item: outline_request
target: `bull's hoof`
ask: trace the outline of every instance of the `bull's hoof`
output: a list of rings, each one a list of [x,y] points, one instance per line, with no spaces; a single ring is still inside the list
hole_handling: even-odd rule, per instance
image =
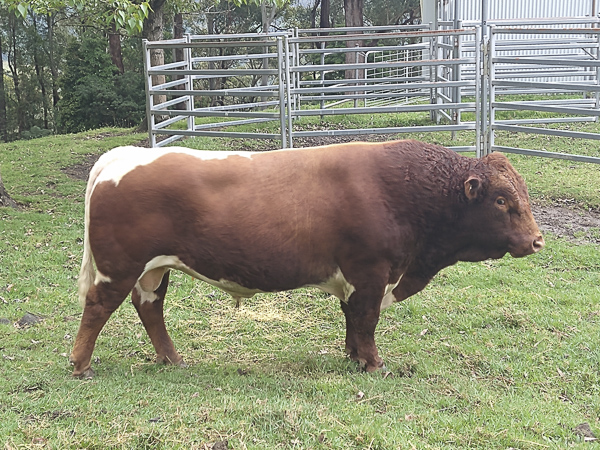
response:
[[[187,368],[188,366],[182,358],[180,358],[172,359],[167,356],[157,356],[156,362],[159,364],[178,366],[178,367]]]
[[[383,361],[381,361],[376,365],[370,365],[363,362],[360,362],[360,366],[362,370],[368,373],[389,373]]]
[[[79,372],[76,370],[73,371],[72,376],[76,378],[83,379],[91,379],[93,378],[95,374],[92,368],[90,367],[85,370]]]

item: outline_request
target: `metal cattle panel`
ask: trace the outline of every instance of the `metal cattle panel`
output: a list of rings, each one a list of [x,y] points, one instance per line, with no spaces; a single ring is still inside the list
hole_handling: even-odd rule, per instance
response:
[[[599,163],[600,157],[593,155],[559,154],[539,150],[495,145],[495,132],[504,131],[600,141],[600,134],[551,128],[546,125],[597,121],[600,113],[600,31],[598,18],[583,19],[526,21],[518,29],[496,21],[484,34],[480,27],[454,28],[459,22],[441,24],[444,29],[429,30],[427,26],[402,26],[298,30],[266,34],[187,36],[183,39],[144,43],[148,125],[151,146],[162,146],[186,136],[275,139],[284,147],[293,147],[293,139],[314,136],[344,136],[384,133],[472,131],[475,135],[474,145],[453,148],[458,151],[476,151],[477,157],[497,150],[513,153]],[[353,129],[326,128],[325,124],[303,126],[313,117],[344,115],[372,115],[410,113],[429,120],[424,125],[358,127]],[[168,51],[183,49],[183,58],[152,67],[150,52],[158,48]],[[551,117],[503,118],[504,111],[526,111],[552,113]],[[462,112],[475,113],[473,122],[462,121]],[[568,98],[556,98],[556,92],[569,94]],[[524,99],[524,93],[537,95],[534,99]]]
[[[462,102],[461,89],[477,90],[478,79],[462,80],[459,74],[462,66],[479,66],[478,55],[464,56],[460,54],[461,37],[467,35],[475,37],[479,32],[475,29],[429,30],[427,26],[391,26],[387,27],[342,28],[299,30],[289,40],[292,56],[289,60],[292,83],[290,116],[292,120],[289,127],[292,138],[319,136],[332,136],[401,133],[420,131],[478,131],[478,121],[462,122],[460,112],[473,112],[478,119],[479,104],[475,101]],[[293,126],[302,118],[341,115],[379,115],[397,113],[421,113],[421,117],[431,117],[432,125],[365,127],[353,129],[321,128],[308,130]],[[477,145],[454,148],[458,151],[478,151]]]
[[[150,42],[144,40],[147,99],[147,113],[151,146],[163,146],[185,136],[199,136],[274,139],[280,139],[282,147],[286,146],[286,127],[284,105],[285,86],[281,82],[282,78],[283,48],[282,37],[287,33],[252,34],[188,36],[184,39]],[[151,67],[149,53],[155,47],[165,50],[184,49],[184,60]],[[250,126],[274,121],[279,124],[280,132],[229,131],[231,127]],[[185,119],[187,125],[183,128],[177,124]],[[159,136],[164,138],[157,142]]]
[[[552,124],[596,121],[600,115],[600,80],[598,76],[600,69],[600,28],[549,28],[545,26],[527,27],[525,36],[523,28],[496,26],[492,25],[489,34],[488,50],[489,92],[489,110],[485,111],[490,130],[484,148],[484,152],[498,151],[584,162],[600,163],[600,156],[550,152],[539,150],[495,145],[495,131],[505,131],[535,135],[545,135],[577,139],[600,140],[600,134],[567,130],[547,127]],[[551,113],[549,118],[499,119],[495,116],[501,111],[525,111]],[[568,53],[547,53],[549,41],[556,45],[575,50]],[[526,47],[530,56],[519,56],[519,47]],[[532,92],[537,94],[535,99],[515,94]],[[504,51],[506,42],[510,42],[511,52]],[[557,93],[568,94],[568,98],[557,98]],[[567,82],[565,78],[567,72],[571,81]]]

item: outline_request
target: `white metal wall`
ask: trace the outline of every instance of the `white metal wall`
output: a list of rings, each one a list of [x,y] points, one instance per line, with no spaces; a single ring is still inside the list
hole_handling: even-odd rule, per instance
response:
[[[515,25],[519,25],[518,19],[555,18],[590,16],[598,13],[597,4],[598,0],[442,0],[439,9],[439,13],[442,19],[450,20],[454,19],[455,2],[458,2],[458,20],[481,22],[482,3],[487,1],[488,15],[488,20],[509,19],[515,19]],[[424,4],[429,2],[424,0]]]

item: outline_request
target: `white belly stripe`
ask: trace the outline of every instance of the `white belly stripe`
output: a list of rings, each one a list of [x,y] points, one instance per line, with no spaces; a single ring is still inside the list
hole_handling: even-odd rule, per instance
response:
[[[140,279],[147,273],[155,269],[162,267],[179,270],[185,273],[220,289],[228,293],[238,300],[241,298],[249,298],[258,293],[265,293],[263,290],[247,288],[229,280],[223,279],[217,281],[200,274],[186,265],[176,256],[160,256],[154,258],[146,264],[144,271],[140,277]],[[356,290],[354,286],[347,281],[339,268],[338,268],[334,275],[324,282],[319,284],[312,284],[307,286],[318,288],[329,294],[334,296],[347,303],[350,297]],[[380,309],[383,310],[390,306],[396,300],[392,292],[400,281],[401,277],[396,283],[387,285],[385,290]],[[135,287],[140,295],[142,302],[151,302],[157,299],[156,293],[144,291],[138,279]],[[105,277],[107,282],[111,280],[107,277]]]

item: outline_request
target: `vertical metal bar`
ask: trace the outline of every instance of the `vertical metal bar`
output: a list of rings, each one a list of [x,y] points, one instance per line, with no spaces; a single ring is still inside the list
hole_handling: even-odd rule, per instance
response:
[[[326,44],[325,41],[321,41],[320,46],[321,50],[320,55],[320,63],[321,67],[323,67],[325,63],[325,48]],[[320,82],[322,89],[325,85],[324,80],[325,75],[325,71],[321,69],[320,74]],[[323,101],[322,99],[320,103],[320,109],[324,109],[325,106],[324,93],[321,93],[321,97],[323,97]],[[323,116],[321,116],[321,121],[323,118]]]
[[[488,28],[487,30],[488,12],[488,0],[481,0],[481,24],[483,41],[487,38]]]
[[[293,84],[294,88],[293,105],[293,110],[301,109],[299,92],[300,84],[300,73],[295,72],[292,74],[294,83]],[[300,63],[300,49],[298,40],[296,40],[292,46],[293,50],[293,60],[292,67],[299,67]],[[292,37],[297,38],[299,33],[297,26],[293,31]]]
[[[596,34],[596,42],[595,55],[596,59],[600,59],[600,29],[594,27],[593,29]],[[596,67],[596,84],[600,86],[600,67]],[[596,99],[596,109],[600,109],[600,91],[595,93]],[[598,117],[594,117],[594,121],[598,123]],[[594,1],[594,10],[596,5],[595,0]]]
[[[453,53],[452,58],[456,59],[460,59],[461,55],[461,44],[462,42],[461,35],[454,35],[453,44]],[[452,66],[452,81],[461,81],[461,75],[462,65],[457,64],[457,65]],[[461,87],[454,87],[452,90],[452,101],[455,103],[460,103],[461,99]],[[452,112],[452,122],[457,125],[461,120],[461,109],[454,109]],[[454,24],[456,30],[458,27],[461,22],[455,19]],[[456,132],[452,131],[452,137],[453,141],[456,137]]]
[[[432,36],[427,39],[429,39],[429,52],[428,59],[433,60],[431,59],[436,59],[434,44],[436,37]],[[436,67],[432,66],[426,66],[429,72],[428,77],[430,82],[436,81],[434,75],[437,69]],[[434,104],[436,101],[436,94],[434,88],[430,88],[430,104]],[[433,123],[435,121],[437,116],[436,112],[432,110],[430,113],[430,119]]]
[[[495,78],[495,66],[493,61],[496,49],[496,37],[497,35],[495,27],[490,25],[488,59],[488,68],[487,73],[489,85],[489,90],[488,111],[489,117],[487,150],[488,154],[493,151],[494,141],[494,133],[495,111],[493,104],[495,101],[495,96],[496,88],[494,84]]]
[[[191,71],[193,68],[192,59],[191,46],[188,46],[184,51],[184,58],[187,63],[187,69]],[[194,131],[195,127],[195,122],[193,114],[189,114],[187,121],[187,127],[189,131]],[[194,96],[189,94],[187,104],[187,111],[191,113],[194,109]],[[191,91],[193,88],[193,82],[192,75],[186,75],[186,90]],[[188,45],[191,44],[191,35],[186,33],[186,42]]]
[[[153,106],[153,98],[150,94],[150,90],[152,86],[152,81],[151,77],[148,73],[151,63],[149,50],[147,46],[148,41],[143,38],[142,45],[143,43],[144,61],[145,87],[146,93],[146,114],[148,127],[149,139],[149,144],[151,148],[156,146],[156,141],[155,137],[153,133],[154,127],[154,119],[152,115],[151,110]]]
[[[284,83],[288,81],[283,79],[283,70],[282,66],[283,62],[283,45],[281,36],[277,36],[277,52],[278,56],[277,60],[278,68],[279,101],[280,124],[281,140],[281,147],[286,149],[287,141],[286,136],[286,132],[285,89],[285,85]]]
[[[483,128],[482,112],[481,107],[482,102],[481,97],[482,73],[481,60],[482,36],[481,27],[478,26],[474,29],[476,30],[474,46],[475,54],[475,112],[476,134],[476,140],[475,144],[476,150],[476,155],[479,159],[482,155],[482,149],[481,147]]]
[[[489,60],[490,56],[489,51],[489,40],[487,36],[487,32],[482,31],[481,54],[482,63],[481,82],[481,108],[482,148],[482,155],[484,156],[489,153],[488,145],[489,120],[488,109],[489,75]]]
[[[292,132],[293,128],[292,121],[292,115],[291,92],[294,86],[290,76],[290,63],[289,40],[287,34],[284,38],[285,64],[286,107],[287,120],[288,140],[288,147],[293,149],[293,141]]]

